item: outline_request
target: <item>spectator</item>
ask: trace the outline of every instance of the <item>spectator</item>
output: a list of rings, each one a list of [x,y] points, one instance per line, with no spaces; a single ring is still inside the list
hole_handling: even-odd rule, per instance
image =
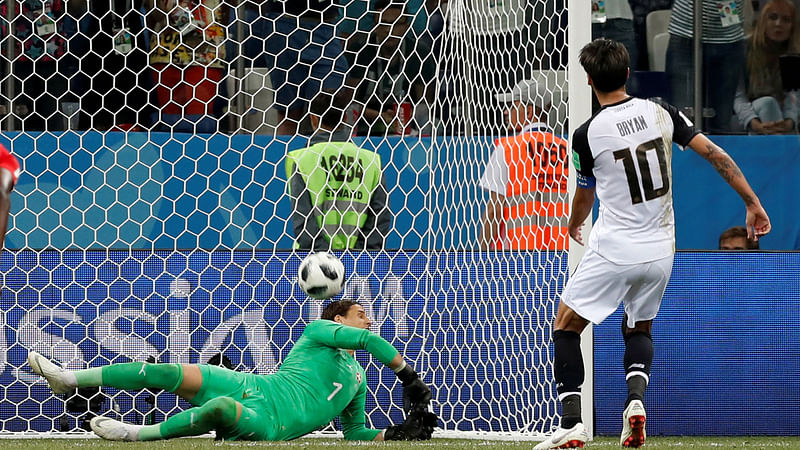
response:
[[[323,90],[336,90],[343,85],[349,66],[344,53],[344,42],[338,33],[337,24],[340,14],[340,8],[336,0],[306,0],[300,1],[280,1],[246,2],[244,16],[240,19],[247,23],[247,36],[242,50],[250,65],[268,68],[271,85],[275,93],[274,107],[278,113],[277,135],[293,135],[297,133],[298,125],[307,113],[309,102]]]
[[[73,111],[66,112],[65,103],[75,104],[69,93],[69,76],[76,71],[77,61],[67,50],[68,40],[76,33],[77,23],[72,17],[79,17],[86,8],[85,0],[25,0],[13,3],[16,9],[13,25],[13,39],[3,38],[1,50],[4,56],[9,55],[8,42],[13,42],[13,69],[15,92],[11,113],[15,115],[15,128],[30,131],[53,131],[64,130],[67,126],[67,117]],[[6,38],[9,34],[9,27],[5,19],[8,15],[8,0],[5,0],[0,8],[4,20],[0,22],[0,33]],[[2,69],[4,78],[7,65],[3,62]],[[7,104],[8,98],[1,103]]]
[[[567,2],[563,0],[523,0],[529,5],[533,5],[532,15],[529,19],[531,24],[528,38],[536,42],[536,55],[544,54],[541,61],[536,63],[541,69],[566,70],[568,62],[567,41],[566,31],[568,25]],[[539,56],[532,56],[539,59]]]
[[[427,35],[426,39],[431,43],[431,47],[438,46],[437,38],[441,35],[444,30],[445,21],[444,17],[445,17],[448,5],[448,0],[426,0],[426,5],[425,10],[428,18],[426,22],[426,31],[422,34]]]
[[[354,66],[356,57],[360,50],[366,45],[369,40],[371,32],[376,25],[373,16],[370,12],[372,4],[375,0],[362,0],[358,1],[351,1],[343,5],[343,16],[337,27],[340,32],[340,36],[345,42],[345,53],[348,65],[350,67]]]
[[[551,105],[551,93],[533,80],[524,80],[516,85],[509,93],[501,94],[496,97],[505,107],[506,122],[509,130],[520,134],[498,140],[480,182],[481,187],[489,191],[490,197],[483,218],[480,244],[482,249],[512,249],[563,250],[567,248],[568,235],[566,227],[567,215],[567,142],[551,133],[543,122]]]
[[[348,96],[341,93],[335,96],[323,91],[310,105],[310,120],[315,132],[311,139],[310,147],[290,152],[286,160],[286,174],[293,207],[292,222],[295,239],[295,248],[314,250],[344,249],[375,250],[381,249],[392,225],[385,180],[382,174],[381,158],[377,153],[360,148],[348,141],[349,134],[342,126],[343,117],[349,102]]]
[[[724,231],[719,238],[719,250],[755,250],[759,249],[759,244],[758,240],[750,239],[747,234],[747,230],[742,226],[735,226]]]
[[[724,2],[713,0],[702,0],[703,34],[702,38],[704,107],[710,108],[709,113],[710,118],[703,128],[710,133],[726,133],[731,131],[731,121],[733,113],[733,102],[741,68],[745,62],[744,32],[742,14],[744,0],[732,0]],[[693,19],[693,0],[675,0],[671,21],[669,27],[670,39],[667,53],[666,69],[670,78],[673,104],[688,113],[694,102]],[[701,120],[694,120],[700,126]],[[703,117],[708,114],[702,114],[698,117]]]
[[[638,69],[638,47],[635,36],[633,20],[633,13],[628,0],[592,0],[592,38],[603,37],[621,42],[626,48],[630,56],[630,65],[632,72]]]
[[[800,53],[800,27],[798,27],[794,4],[789,0],[771,0],[763,9],[748,43],[747,61],[742,79],[737,90],[734,106],[738,117],[743,127],[752,133],[763,134],[782,134],[795,132],[798,116],[798,92],[784,90],[779,63],[779,56],[790,53]]]
[[[430,55],[430,49],[421,42],[416,42],[409,30],[410,17],[404,12],[403,3],[390,0],[377,0],[374,7],[376,25],[366,46],[359,52],[354,66],[351,71],[350,85],[356,87],[355,102],[363,108],[356,126],[358,134],[367,135],[404,134],[410,132],[410,124],[416,107],[425,99],[427,87],[433,84],[435,66],[422,61],[420,55]]]
[[[156,34],[150,39],[151,47],[150,62],[156,87],[157,104],[160,109],[160,120],[174,131],[213,133],[217,127],[217,119],[213,117],[213,105],[224,75],[224,58],[225,24],[227,23],[228,7],[219,0],[143,0],[145,8],[150,11],[147,17],[148,28]]]
[[[419,39],[422,44],[426,43],[430,49],[430,56],[423,64],[431,65],[434,75],[445,73],[442,69],[445,64],[440,64],[441,56],[442,35],[445,25],[445,18],[448,6],[448,0],[426,0],[425,7],[416,13],[418,18],[423,11],[426,17],[425,24],[425,29]],[[434,120],[430,114],[430,110],[436,101],[437,83],[431,83],[426,91],[426,111],[418,110],[415,115],[416,121],[420,128],[420,132],[424,136],[430,135],[435,127]],[[440,116],[437,123],[442,123]],[[442,110],[440,103],[440,115]],[[441,75],[439,79],[441,84]]]

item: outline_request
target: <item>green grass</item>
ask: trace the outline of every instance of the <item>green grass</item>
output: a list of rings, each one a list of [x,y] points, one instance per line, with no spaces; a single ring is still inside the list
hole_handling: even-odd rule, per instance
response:
[[[498,449],[531,449],[534,443],[530,442],[518,442],[450,439],[435,439],[423,443],[393,442],[388,443],[348,442],[340,439],[316,438],[314,439],[302,439],[286,443],[252,442],[216,442],[210,439],[179,439],[175,440],[143,443],[121,443],[104,441],[97,439],[0,439],[0,448],[5,449],[34,450],[51,450],[68,449],[72,450],[91,449],[123,449],[128,450],[147,449],[192,450],[213,449],[217,450],[249,448],[310,449],[363,448],[390,449],[432,449],[436,448],[489,450]],[[800,437],[653,437],[648,439],[645,449],[760,449],[800,449]],[[618,438],[601,437],[587,444],[586,449],[619,449]]]

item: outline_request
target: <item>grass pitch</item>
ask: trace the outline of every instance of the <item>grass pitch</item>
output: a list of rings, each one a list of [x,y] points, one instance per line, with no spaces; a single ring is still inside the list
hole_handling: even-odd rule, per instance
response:
[[[403,442],[385,442],[381,443],[361,442],[349,442],[339,439],[313,438],[280,443],[260,442],[216,442],[210,439],[186,439],[141,443],[127,443],[103,441],[98,439],[0,439],[0,448],[5,449],[33,450],[86,449],[114,449],[137,450],[142,449],[195,450],[212,449],[216,450],[262,448],[270,447],[289,450],[294,449],[321,449],[328,450],[341,448],[408,449],[436,449],[441,448],[449,450],[468,449],[486,450],[503,449],[531,449],[536,442],[518,442],[451,439],[434,439],[430,441],[417,443]],[[800,437],[649,437],[644,448],[649,449],[774,449],[800,449]],[[586,445],[586,449],[620,449],[617,437],[599,437]]]

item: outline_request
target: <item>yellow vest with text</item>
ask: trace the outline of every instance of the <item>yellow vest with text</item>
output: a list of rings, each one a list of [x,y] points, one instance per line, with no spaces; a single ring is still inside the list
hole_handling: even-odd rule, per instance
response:
[[[347,249],[355,247],[359,234],[367,219],[367,213],[372,193],[381,181],[381,159],[377,153],[359,147],[349,142],[322,142],[309,147],[288,153],[286,163],[287,180],[291,177],[295,170],[302,176],[311,199],[315,219],[331,249]],[[291,193],[298,196],[302,193]]]

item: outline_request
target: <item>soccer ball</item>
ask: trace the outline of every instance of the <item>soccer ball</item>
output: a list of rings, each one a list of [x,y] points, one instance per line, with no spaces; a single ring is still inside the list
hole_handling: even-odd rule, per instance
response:
[[[345,269],[343,263],[335,256],[325,252],[317,252],[309,255],[303,259],[298,269],[298,283],[302,290],[311,297],[318,299],[327,299],[336,295],[341,292],[345,282]]]

